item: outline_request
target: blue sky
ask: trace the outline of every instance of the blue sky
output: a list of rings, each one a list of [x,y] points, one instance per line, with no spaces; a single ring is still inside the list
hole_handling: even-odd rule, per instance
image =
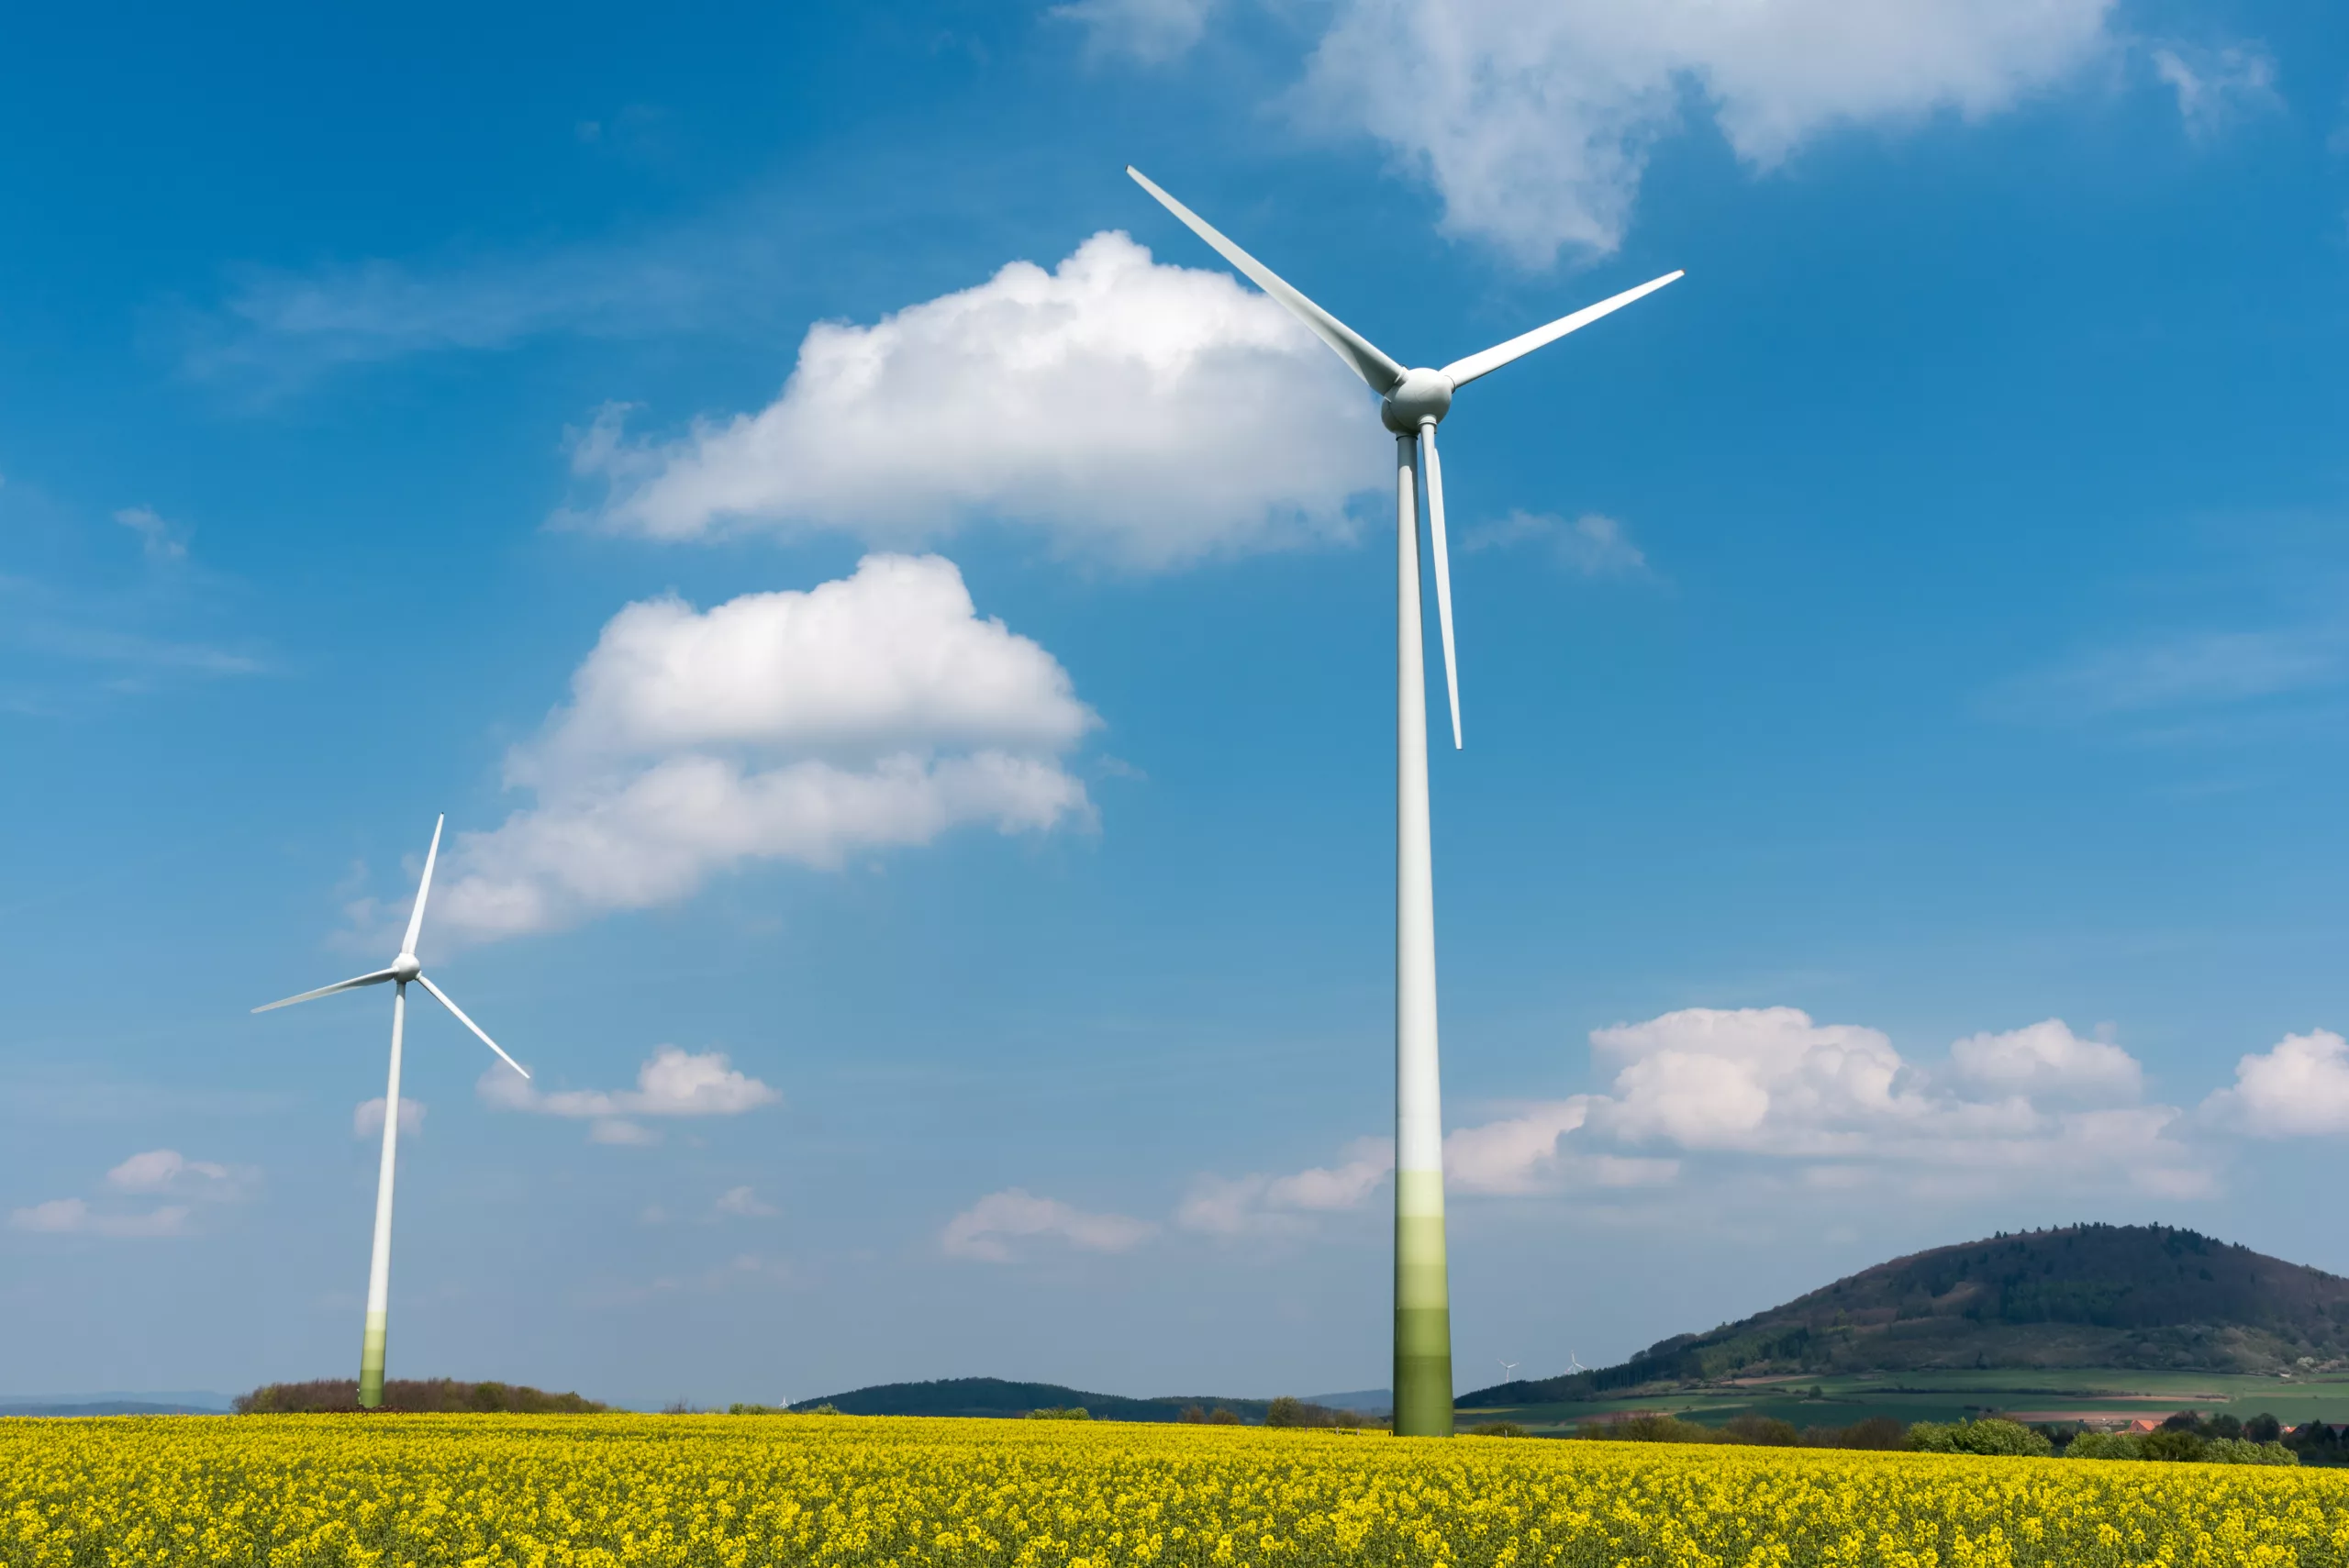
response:
[[[1465,391],[1444,430],[1467,750],[1431,760],[1458,1377],[1609,1361],[1908,1249],[2068,1219],[2166,1220],[2345,1273],[2349,1244],[2310,1195],[2349,1132],[2340,787],[2349,703],[2341,363],[2349,296],[2349,28],[2317,7],[1790,0],[1753,7],[1087,0],[1057,7],[277,14],[34,18],[0,71],[0,1388],[194,1387],[353,1370],[389,1001],[373,991],[253,1019],[246,1008],[389,957],[437,812],[451,822],[424,958],[536,1078],[525,1095],[445,1016],[413,1021],[393,1287],[392,1373],[505,1376],[635,1403],[802,1396],[877,1380],[995,1373],[1123,1392],[1308,1393],[1386,1380],[1391,1074],[1391,462],[1367,395],[1120,173],[1131,161],[1399,359],[1441,363],[1675,266],[1685,282]]]

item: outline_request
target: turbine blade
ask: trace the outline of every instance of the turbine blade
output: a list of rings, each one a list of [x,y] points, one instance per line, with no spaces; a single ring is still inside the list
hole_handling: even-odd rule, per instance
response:
[[[386,982],[395,978],[394,971],[386,969],[346,980],[320,988],[275,1001],[250,1010],[254,1014],[288,1006],[343,991]]]
[[[401,951],[403,954],[413,954],[419,936],[445,817],[444,814],[436,819],[436,827]]]
[[[527,1071],[500,1047],[444,993],[429,977],[419,973],[417,980],[462,1023],[473,1033],[503,1061],[527,1080],[530,1076]]]
[[[1404,367],[1300,293],[1138,171],[1128,164],[1127,173],[1178,218],[1273,298],[1284,305],[1341,358],[1375,392],[1383,395],[1405,378]]]
[[[1442,373],[1458,387],[1649,295],[1686,275],[1683,271],[1675,271],[1486,350],[1444,366]]]
[[[1435,421],[1423,422],[1419,434],[1431,526],[1432,549],[1439,617],[1451,717],[1456,750],[1462,749],[1462,735],[1442,476],[1437,447]]]

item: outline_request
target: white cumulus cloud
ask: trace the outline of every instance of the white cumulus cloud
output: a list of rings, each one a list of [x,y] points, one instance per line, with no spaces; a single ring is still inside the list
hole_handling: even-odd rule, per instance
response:
[[[1175,1214],[1175,1225],[1186,1229],[1222,1235],[1286,1231],[1300,1229],[1310,1214],[1355,1209],[1384,1184],[1393,1166],[1393,1144],[1390,1139],[1365,1138],[1348,1145],[1338,1162],[1283,1175],[1253,1173],[1232,1179],[1206,1173],[1197,1178]]]
[[[1059,1200],[1037,1196],[1019,1187],[989,1194],[949,1221],[941,1235],[941,1249],[950,1257],[994,1262],[1010,1262],[1013,1241],[1041,1238],[1053,1239],[1082,1251],[1110,1252],[1127,1251],[1145,1240],[1157,1229],[1152,1223],[1127,1216],[1085,1212]]]
[[[357,1105],[353,1116],[353,1135],[359,1138],[369,1138],[380,1135],[384,1126],[385,1097],[379,1095]],[[398,1131],[404,1136],[412,1136],[420,1132],[426,1116],[426,1106],[403,1095],[400,1101]]]
[[[716,1201],[714,1207],[718,1213],[742,1218],[771,1218],[780,1212],[777,1207],[760,1199],[751,1185],[740,1185],[726,1190]]]
[[[1483,1124],[1456,1129],[1445,1137],[1443,1156],[1448,1187],[1460,1193],[1501,1195],[1531,1194],[1564,1187],[1624,1188],[1668,1184],[1677,1176],[1681,1163],[1675,1159],[1598,1152],[1561,1145],[1563,1140],[1584,1126],[1593,1102],[1591,1096],[1573,1096],[1564,1100],[1532,1104],[1517,1114]]]
[[[1297,98],[1310,120],[1375,138],[1442,197],[1446,231],[1484,240],[1526,266],[1548,265],[1562,249],[1597,255],[1613,251],[1625,231],[1652,148],[1681,126],[1687,104],[1698,102],[1747,164],[1769,169],[1818,134],[1844,124],[1903,124],[1940,112],[1983,117],[2058,82],[2110,47],[2108,0],[1341,0],[1311,58]]]
[[[923,543],[974,520],[999,519],[1041,527],[1060,550],[1142,568],[1347,534],[1346,496],[1379,482],[1385,443],[1361,386],[1282,306],[1222,272],[1162,265],[1123,232],[1100,232],[1052,270],[1015,261],[978,286],[907,307],[870,326],[824,322],[809,329],[782,395],[761,411],[698,423],[684,439],[650,445],[629,439],[611,408],[573,446],[573,471],[609,488],[593,514],[600,525],[674,540],[742,530],[839,530],[885,547]]]
[[[175,1194],[217,1198],[238,1195],[241,1185],[239,1173],[217,1162],[189,1160],[174,1150],[161,1149],[134,1154],[106,1172],[105,1185],[114,1192],[142,1195]]]
[[[1954,1194],[2049,1177],[2192,1196],[2209,1190],[2214,1179],[2207,1153],[2179,1138],[2185,1117],[2176,1106],[2135,1105],[2141,1076],[2136,1062],[2114,1045],[2077,1038],[2059,1020],[1958,1041],[1946,1069],[1909,1062],[1882,1031],[1858,1025],[1820,1024],[1798,1008],[1685,1009],[1591,1033],[1596,1052],[1620,1062],[1609,1095],[1590,1096],[1585,1133],[1592,1150],[1664,1148],[1687,1153],[1807,1162],[1813,1184],[1832,1186],[1858,1167],[1894,1191]]]
[[[733,1067],[724,1052],[690,1053],[675,1046],[662,1046],[640,1067],[634,1090],[542,1090],[500,1064],[484,1071],[475,1088],[484,1102],[503,1108],[592,1121],[591,1140],[601,1143],[635,1144],[654,1141],[654,1135],[629,1118],[722,1117],[738,1115],[779,1102],[781,1095],[775,1089]]]
[[[726,869],[769,859],[833,868],[852,851],[922,844],[960,825],[1036,832],[1091,817],[1086,793],[1061,759],[1097,721],[1051,653],[993,619],[981,619],[956,566],[941,557],[868,556],[852,576],[807,590],[748,595],[703,612],[671,597],[633,604],[614,617],[573,680],[572,700],[507,759],[508,784],[534,792],[536,801],[491,831],[462,836],[435,912],[445,929],[479,940],[562,926],[601,912],[677,902]]]
[[[2331,1030],[2316,1029],[2302,1035],[2288,1035],[2267,1052],[2243,1055],[2237,1063],[2234,1084],[2211,1095],[2203,1106],[2205,1115],[2245,1133],[2263,1138],[2349,1134],[2349,1040]]]
[[[2053,1018],[2004,1033],[1980,1033],[1954,1042],[1950,1052],[1957,1077],[1981,1089],[2033,1097],[2053,1096],[2130,1102],[2141,1097],[2143,1073],[2136,1060],[2116,1044],[2076,1036],[2062,1020]]]

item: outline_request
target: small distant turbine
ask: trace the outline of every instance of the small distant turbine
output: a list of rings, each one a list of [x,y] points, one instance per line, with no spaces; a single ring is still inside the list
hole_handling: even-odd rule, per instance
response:
[[[1574,1352],[1569,1351],[1570,1374],[1586,1372],[1590,1370],[1580,1364]]]
[[[253,1008],[256,1014],[351,989],[390,982],[395,986],[371,1265],[358,1400],[362,1407],[375,1408],[382,1405],[387,1329],[388,1273],[401,1072],[406,986],[410,981],[420,984],[513,1070],[527,1079],[530,1076],[421,971],[416,950],[446,815],[439,817],[400,952],[386,968]]]
[[[1505,1381],[1514,1381],[1514,1372],[1522,1362],[1501,1360],[1498,1363],[1503,1367],[1505,1374]]]

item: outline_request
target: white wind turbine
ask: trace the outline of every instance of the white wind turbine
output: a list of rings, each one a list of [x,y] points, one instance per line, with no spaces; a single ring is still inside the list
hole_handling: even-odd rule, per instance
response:
[[[375,1408],[382,1403],[387,1329],[388,1274],[401,1071],[406,985],[413,981],[423,987],[512,1069],[528,1080],[529,1074],[422,972],[416,951],[445,817],[439,817],[400,952],[388,967],[251,1009],[256,1014],[347,990],[389,982],[395,984],[391,1043],[358,1403],[363,1407]]]
[[[1399,1435],[1450,1435],[1453,1411],[1443,1195],[1419,535],[1417,468],[1423,458],[1440,628],[1455,749],[1462,743],[1443,501],[1435,432],[1459,388],[1675,281],[1684,274],[1677,270],[1440,369],[1407,368],[1326,312],[1130,165],[1127,173],[1174,215],[1315,333],[1382,398],[1382,422],[1397,437],[1398,544],[1397,1028],[1397,1093],[1394,1429]]]

